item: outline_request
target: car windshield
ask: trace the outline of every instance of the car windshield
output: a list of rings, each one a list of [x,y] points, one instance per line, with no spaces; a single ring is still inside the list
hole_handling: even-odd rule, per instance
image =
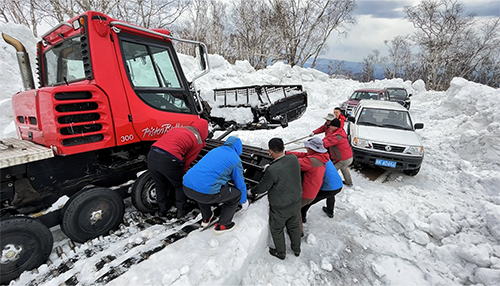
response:
[[[378,98],[378,93],[376,92],[360,91],[356,91],[351,95],[350,99],[358,100],[367,99],[372,99],[377,100]]]
[[[389,89],[389,94],[391,99],[405,99],[407,96],[407,91],[403,89]]]
[[[368,108],[364,108],[361,112],[357,121],[358,125],[366,125],[407,130],[413,130],[412,125],[411,119],[407,111],[391,110]]]

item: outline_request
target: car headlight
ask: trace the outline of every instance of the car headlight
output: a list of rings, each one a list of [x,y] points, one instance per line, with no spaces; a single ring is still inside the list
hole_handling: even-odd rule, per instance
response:
[[[372,146],[370,142],[368,140],[362,139],[355,137],[353,141],[353,145],[357,147],[366,148],[372,148]]]
[[[424,147],[422,146],[409,146],[406,152],[408,154],[414,155],[418,155],[422,156],[424,153]]]

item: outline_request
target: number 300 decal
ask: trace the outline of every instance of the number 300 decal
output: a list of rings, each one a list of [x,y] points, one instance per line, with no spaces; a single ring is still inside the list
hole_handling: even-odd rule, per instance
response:
[[[121,142],[125,142],[129,141],[134,140],[134,135],[132,134],[127,135],[121,136]]]

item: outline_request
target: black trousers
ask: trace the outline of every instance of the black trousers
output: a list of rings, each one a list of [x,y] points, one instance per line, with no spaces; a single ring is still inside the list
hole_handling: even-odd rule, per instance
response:
[[[300,220],[300,214],[299,210],[301,205],[301,201],[294,203],[289,206],[282,208],[270,207],[269,222],[271,235],[277,252],[281,255],[286,253],[285,237],[284,232],[285,226],[291,241],[291,249],[295,252],[300,252],[301,235]]]
[[[241,197],[241,191],[235,187],[225,186],[221,187],[220,192],[215,194],[206,194],[198,192],[185,186],[183,188],[186,196],[198,202],[199,207],[204,221],[210,219],[212,213],[211,209],[211,205],[216,204],[221,204],[221,211],[219,220],[219,224],[226,225],[232,222],[233,217],[236,210],[239,204]]]
[[[147,163],[152,178],[157,186],[155,186],[157,197],[157,202],[161,212],[165,212],[169,210],[172,205],[170,190],[172,186],[175,191],[175,204],[178,210],[183,212],[186,199],[183,189],[182,181],[184,173],[184,163],[173,155],[165,151],[153,147],[148,154]]]
[[[317,195],[315,199],[309,204],[302,207],[301,210],[302,218],[306,218],[307,212],[311,206],[322,200],[326,198],[326,203],[327,213],[329,214],[333,214],[334,212],[335,199],[335,195],[339,193],[342,189],[343,188],[339,188],[339,189],[332,191],[324,191],[320,190]]]

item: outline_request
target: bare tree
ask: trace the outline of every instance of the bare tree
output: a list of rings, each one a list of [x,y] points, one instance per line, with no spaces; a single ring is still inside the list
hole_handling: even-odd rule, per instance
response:
[[[14,1],[16,0],[4,0],[4,2],[0,4],[0,16],[1,14],[0,22],[9,22],[11,21],[18,24],[21,24],[28,27],[32,30],[34,36],[37,37],[37,28],[40,21],[35,15],[36,5],[34,0]]]
[[[329,61],[328,66],[328,73],[331,77],[338,78],[342,78],[349,79],[353,78],[353,73],[352,69],[346,67],[345,65],[346,61]]]
[[[231,19],[234,26],[235,39],[234,46],[238,53],[241,59],[247,59],[252,66],[258,69],[264,68],[270,63],[282,58],[282,45],[276,35],[276,29],[275,18],[266,0],[250,0],[246,1],[240,1],[233,4],[233,8],[231,12]]]
[[[278,34],[276,35],[283,45],[283,50],[284,60],[292,66],[297,65],[303,66],[310,58],[314,58],[311,67],[315,66],[317,58],[326,47],[326,42],[333,31],[337,30],[341,33],[346,31],[345,24],[355,23],[355,18],[351,15],[356,7],[354,0],[308,0],[303,1],[299,0],[269,0],[273,12],[276,18],[274,22],[277,27]]]
[[[384,69],[384,77],[389,78],[401,78],[406,79],[406,73],[405,68],[412,64],[412,58],[411,47],[412,43],[409,36],[398,36],[389,42],[385,39],[384,44],[388,47],[389,53],[388,57],[380,59]]]
[[[463,16],[463,5],[454,0],[424,0],[417,5],[404,8],[408,19],[419,31],[415,33],[414,40],[421,49],[421,57],[425,66],[427,89],[444,89],[448,84],[447,78],[443,76],[444,69],[443,64],[447,64],[449,60],[448,56],[451,52],[454,40],[466,31],[470,30],[475,22],[472,14],[466,17]]]
[[[374,50],[373,50],[371,54],[364,58],[360,65],[361,73],[358,77],[357,79],[363,82],[367,82],[371,81],[375,79],[376,66],[379,62],[379,59],[380,51],[376,49]]]

